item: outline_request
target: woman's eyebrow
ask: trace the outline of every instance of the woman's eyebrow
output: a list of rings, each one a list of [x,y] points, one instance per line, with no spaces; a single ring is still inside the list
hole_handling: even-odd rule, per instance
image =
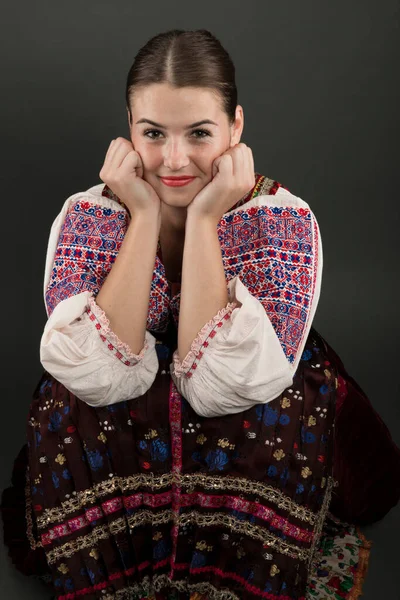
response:
[[[196,127],[198,127],[205,124],[209,124],[213,125],[218,126],[218,124],[211,120],[205,119],[200,121],[199,121],[185,127],[185,129],[190,129]],[[142,118],[136,122],[136,124],[147,123],[161,129],[166,129],[166,127],[149,119]]]

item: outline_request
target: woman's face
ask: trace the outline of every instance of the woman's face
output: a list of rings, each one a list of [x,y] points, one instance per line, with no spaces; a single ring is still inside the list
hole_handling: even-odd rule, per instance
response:
[[[226,114],[222,108],[220,98],[209,88],[175,88],[166,83],[149,85],[136,91],[131,102],[132,121],[130,125],[131,141],[135,150],[140,154],[144,169],[143,177],[154,189],[165,204],[176,207],[187,207],[200,190],[210,182],[213,176],[212,169],[213,161],[231,147],[239,143],[243,127],[243,111],[241,106],[237,106],[235,122],[231,125]],[[194,180],[182,187],[169,187],[160,178],[169,176],[193,176]]]

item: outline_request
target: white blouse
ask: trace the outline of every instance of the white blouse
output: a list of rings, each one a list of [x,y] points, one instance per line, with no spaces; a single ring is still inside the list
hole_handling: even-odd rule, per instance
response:
[[[91,261],[99,239],[99,227],[109,219],[112,226],[105,229],[109,237],[101,260],[109,261],[108,271],[117,252],[115,240],[121,243],[126,227],[126,210],[117,202],[102,195],[103,183],[67,198],[51,228],[46,259],[44,282],[44,295],[48,319],[41,339],[40,357],[43,367],[75,395],[92,406],[103,406],[141,396],[152,386],[158,370],[158,360],[155,348],[155,338],[148,329],[162,328],[168,318],[170,300],[166,289],[159,291],[160,281],[167,282],[162,276],[163,266],[157,257],[150,298],[148,323],[143,350],[137,355],[110,330],[108,318],[94,300],[107,271]],[[289,223],[291,209],[308,215],[307,278],[308,299],[301,308],[303,328],[294,349],[289,350],[277,326],[272,323],[268,311],[271,299],[263,295],[258,298],[248,290],[241,277],[237,275],[228,280],[229,303],[201,329],[182,363],[176,350],[170,368],[172,378],[177,388],[199,415],[210,417],[243,411],[257,404],[271,401],[292,383],[314,317],[320,294],[322,270],[322,244],[317,222],[307,203],[280,186],[275,195],[261,195],[230,212],[229,217],[244,210],[264,208],[271,213],[273,227],[273,211],[284,209]],[[157,297],[157,311],[152,314],[152,294]],[[282,282],[285,274],[279,274]]]

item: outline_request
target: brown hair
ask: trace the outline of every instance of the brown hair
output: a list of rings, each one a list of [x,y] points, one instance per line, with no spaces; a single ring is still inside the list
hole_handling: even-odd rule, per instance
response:
[[[157,35],[149,40],[138,52],[127,76],[126,91],[126,104],[131,121],[130,103],[137,88],[155,83],[168,83],[176,87],[205,87],[215,90],[222,102],[222,107],[233,124],[237,102],[237,90],[235,80],[235,67],[228,53],[217,39],[207,30],[201,30],[187,31],[175,29]]]

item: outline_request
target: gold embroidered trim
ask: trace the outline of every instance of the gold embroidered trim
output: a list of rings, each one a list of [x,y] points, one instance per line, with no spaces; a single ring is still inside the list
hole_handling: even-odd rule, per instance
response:
[[[263,182],[257,195],[269,195],[270,191],[274,184],[274,180],[267,177],[265,177]]]
[[[143,474],[124,477],[114,477],[113,479],[102,481],[91,488],[83,491],[77,492],[74,498],[69,499],[62,502],[60,507],[46,509],[41,516],[37,518],[38,528],[46,528],[50,523],[64,520],[68,514],[72,513],[79,510],[86,505],[95,503],[99,497],[103,497],[118,491],[125,492],[137,489],[143,486],[150,487],[157,490],[172,485],[173,481],[173,473],[169,473],[158,476],[152,474]]]
[[[319,543],[323,527],[331,500],[333,488],[335,485],[334,479],[330,476],[328,476],[326,489],[324,499],[320,510],[318,515],[314,530],[314,536],[312,544],[309,552],[308,573],[311,574],[311,566],[317,546]]]
[[[248,192],[244,198],[243,197],[241,204],[245,204],[248,200],[249,201],[258,195],[259,195],[260,191],[261,188],[265,178],[265,176],[256,173],[255,175],[256,179],[258,178],[251,192],[250,197]]]
[[[179,591],[183,592],[188,591],[191,593],[195,593],[196,592],[204,595],[207,600],[241,600],[238,596],[232,592],[228,590],[220,590],[214,587],[211,583],[207,582],[198,583],[192,584],[188,584],[184,581],[171,581],[168,577],[168,583]]]
[[[29,465],[26,470],[25,498],[25,514],[27,531],[27,535],[30,546],[32,550],[42,547],[42,542],[35,540],[33,533],[32,507],[32,504],[30,490]]]
[[[256,172],[256,178],[260,177],[254,187],[251,191],[251,196],[249,191],[235,206],[235,210],[243,206],[245,210],[245,205],[251,200],[259,195],[269,195],[272,187],[274,186],[275,182],[274,180],[261,175]]]
[[[127,522],[130,529],[146,524],[152,524],[155,526],[166,523],[173,520],[173,513],[171,509],[155,513],[150,511],[144,510],[127,517],[120,517],[111,522],[107,525],[101,525],[95,526],[89,534],[81,536],[76,539],[58,546],[46,553],[48,563],[52,564],[62,558],[70,558],[74,554],[82,550],[96,545],[99,540],[107,539],[111,535],[115,535],[126,530]]]
[[[93,488],[77,493],[75,497],[62,502],[60,507],[45,510],[41,516],[37,518],[38,527],[42,529],[47,527],[53,522],[64,520],[68,514],[75,512],[90,503],[94,503],[100,497],[119,491],[125,492],[137,489],[143,485],[157,490],[173,484],[187,488],[188,493],[193,492],[196,486],[201,486],[206,490],[230,490],[238,493],[253,494],[277,505],[277,507],[286,511],[298,519],[313,525],[316,520],[317,515],[310,510],[295,503],[292,499],[273,487],[264,483],[243,478],[238,478],[206,475],[201,473],[193,474],[178,474],[168,473],[160,476],[141,474],[124,478],[118,477],[98,483]]]
[[[107,539],[110,535],[111,524],[107,530],[104,526],[100,525],[93,528],[92,533],[80,537],[73,541],[67,542],[61,546],[57,547],[53,550],[46,552],[46,556],[48,564],[52,564],[61,558],[69,558],[79,551],[96,545],[98,541]],[[117,526],[115,521],[113,525]],[[124,523],[125,527],[126,523]]]
[[[189,488],[188,492],[193,491],[194,487],[200,485],[206,489],[219,490],[231,490],[240,493],[252,494],[265,499],[277,505],[278,508],[286,510],[291,515],[310,524],[314,524],[317,515],[310,510],[297,504],[289,497],[284,494],[280,491],[275,489],[271,486],[258,481],[253,481],[248,479],[225,476],[213,476],[198,473],[194,474],[185,474],[180,476],[180,486]]]
[[[141,594],[145,593],[147,595],[162,591],[169,587],[174,588],[181,592],[186,592],[192,594],[202,594],[205,600],[240,600],[239,596],[229,590],[219,589],[215,588],[210,582],[202,582],[190,584],[185,580],[171,580],[167,574],[162,575],[154,576],[152,580],[146,576],[141,583],[137,583],[111,594],[107,594],[102,595],[102,600],[131,600],[133,594]]]
[[[46,528],[53,522],[64,520],[67,515],[78,510],[88,504],[94,503],[100,497],[119,491],[125,492],[137,489],[142,486],[158,489],[174,484],[187,488],[187,492],[192,492],[196,486],[201,486],[206,490],[230,490],[238,493],[253,494],[277,505],[277,507],[286,511],[293,516],[312,525],[315,523],[317,515],[310,510],[295,503],[292,499],[273,487],[264,483],[241,478],[205,475],[201,473],[193,474],[178,474],[168,473],[160,476],[141,474],[124,478],[118,477],[98,483],[91,489],[78,492],[75,497],[62,502],[60,507],[45,510],[41,516],[37,518],[38,528]]]
[[[69,558],[81,550],[95,546],[100,541],[126,530],[127,523],[131,530],[145,524],[156,526],[176,520],[178,527],[194,523],[200,527],[206,527],[217,525],[225,527],[232,531],[246,535],[269,545],[282,554],[305,561],[309,558],[310,550],[300,548],[293,544],[287,543],[262,527],[246,522],[225,514],[217,513],[200,513],[196,511],[192,511],[182,514],[175,520],[175,513],[169,509],[155,513],[147,510],[139,511],[133,515],[118,518],[106,525],[99,525],[93,528],[91,532],[74,540],[70,541],[58,546],[46,553],[47,560],[50,565],[63,558]]]
[[[305,561],[309,558],[310,549],[302,549],[293,544],[287,543],[264,528],[246,521],[242,521],[234,517],[225,514],[217,513],[200,513],[197,511],[193,511],[185,513],[179,517],[179,525],[184,526],[193,522],[202,527],[207,527],[215,525],[223,526],[234,532],[243,534],[268,544],[272,548],[282,554]]]
[[[256,182],[253,188],[248,192],[231,208],[235,210],[244,205],[251,200],[257,196],[263,193],[269,193],[268,191],[264,191],[264,184],[267,179],[266,177],[258,173],[255,173]],[[274,184],[273,180],[267,180],[272,182],[268,190]]]

